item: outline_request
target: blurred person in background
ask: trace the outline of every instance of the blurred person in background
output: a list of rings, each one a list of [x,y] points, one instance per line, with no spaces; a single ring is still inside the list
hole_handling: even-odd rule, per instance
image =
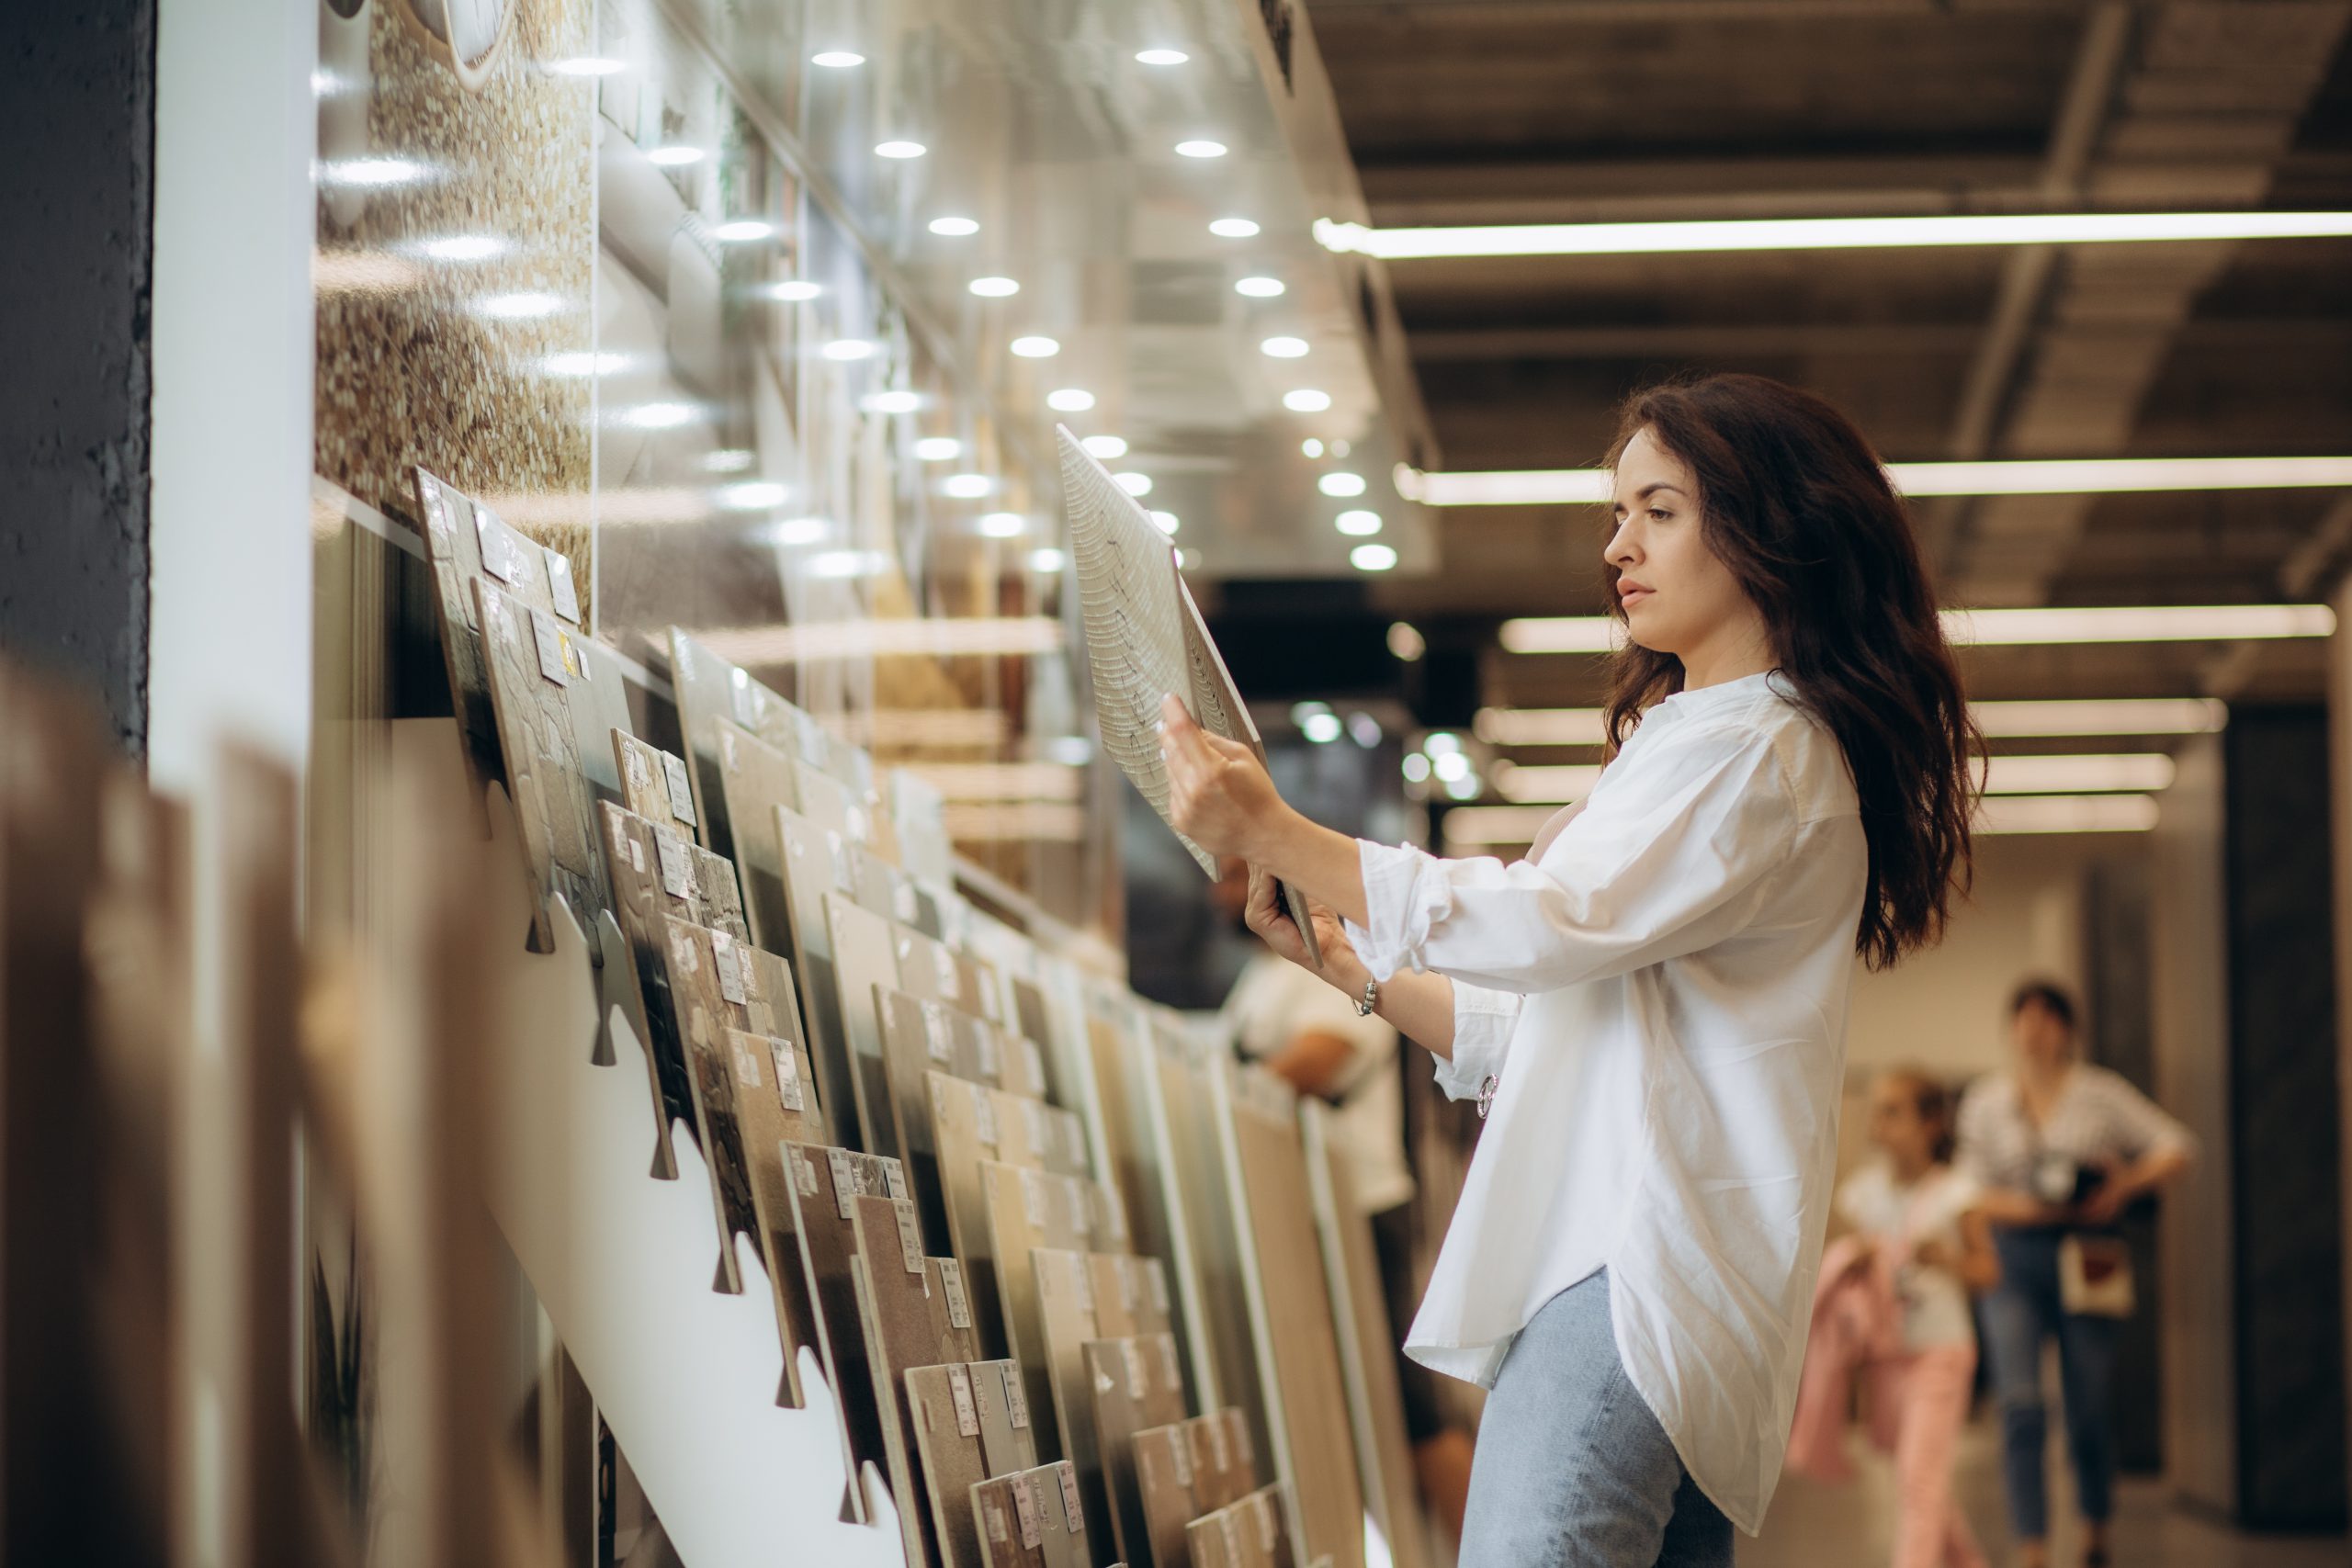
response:
[[[2076,1008],[2067,990],[2045,979],[2021,983],[2009,1000],[2012,1067],[1979,1079],[1965,1094],[1959,1120],[1959,1167],[1983,1189],[1978,1203],[1992,1224],[2002,1278],[1984,1304],[1985,1354],[2004,1427],[2004,1476],[2020,1568],[2046,1568],[2048,1509],[2044,1456],[2048,1423],[2040,1374],[2042,1347],[2053,1335],[2058,1342],[2064,1415],[2079,1503],[2088,1531],[2087,1568],[2107,1565],[2115,1464],[2110,1397],[2120,1325],[2134,1305],[2130,1259],[2119,1225],[2128,1205],[2176,1179],[2192,1160],[2195,1145],[2188,1132],[2118,1074],[2076,1059]]]
[[[1381,1271],[1385,1303],[1392,1324],[1408,1322],[1418,1299],[1412,1199],[1417,1188],[1407,1156],[1398,1032],[1375,1014],[1360,1013],[1348,998],[1311,971],[1261,947],[1237,979],[1221,1012],[1239,1049],[1298,1090],[1332,1105],[1331,1134],[1356,1207],[1370,1219]],[[1425,1500],[1453,1537],[1459,1538],[1472,1448],[1467,1433],[1446,1426],[1430,1371],[1399,1354],[1398,1364],[1407,1426]],[[1213,889],[1217,908],[1244,931],[1249,884],[1247,863],[1231,859]]]
[[[1870,1091],[1869,1136],[1883,1156],[1849,1178],[1836,1195],[1837,1214],[1855,1228],[1825,1252],[1790,1450],[1790,1468],[1825,1482],[1851,1479],[1843,1442],[1852,1379],[1862,1377],[1871,1439],[1894,1459],[1899,1500],[1894,1568],[1982,1568],[1986,1561],[1953,1498],[1952,1473],[1957,1440],[1969,1415],[1978,1351],[1969,1297],[1998,1283],[1999,1266],[1973,1181],[1953,1167],[1954,1104],[1949,1089],[1923,1072],[1905,1067],[1880,1074]]]

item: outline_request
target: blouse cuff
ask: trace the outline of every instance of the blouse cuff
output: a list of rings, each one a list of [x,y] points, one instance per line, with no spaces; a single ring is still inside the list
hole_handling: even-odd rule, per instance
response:
[[[1436,860],[1415,849],[1382,845],[1360,840],[1360,863],[1365,892],[1368,919],[1364,926],[1347,920],[1344,929],[1358,955],[1376,980],[1387,980],[1402,968],[1418,972],[1424,967],[1420,952],[1434,922],[1451,913],[1453,900],[1452,886]]]
[[[1524,1000],[1521,997],[1473,986],[1457,979],[1453,982],[1454,1032],[1451,1057],[1436,1060],[1436,1085],[1453,1100],[1480,1096],[1490,1078],[1499,1077],[1505,1054]]]

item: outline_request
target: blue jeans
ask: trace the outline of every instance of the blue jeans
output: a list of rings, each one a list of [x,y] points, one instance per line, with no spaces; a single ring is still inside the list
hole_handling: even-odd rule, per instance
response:
[[[2117,1353],[2119,1320],[2066,1314],[2061,1309],[2056,1253],[2064,1232],[2056,1229],[1995,1227],[1995,1241],[2002,1269],[2001,1285],[1982,1303],[1985,1358],[2003,1423],[2005,1483],[2013,1530],[2020,1540],[2041,1540],[2049,1533],[2044,1461],[2048,1419],[2041,1385],[2041,1348],[2052,1334],[2057,1336],[2064,1419],[2081,1512],[2093,1524],[2110,1517],[2115,1461],[2109,1401]]]
[[[1485,1407],[1476,1441],[1458,1568],[1728,1568],[1733,1562],[1733,1527],[1690,1478],[1664,1430],[1623,1371],[1613,1339],[1605,1269],[1561,1292],[1545,1304],[1512,1342]]]

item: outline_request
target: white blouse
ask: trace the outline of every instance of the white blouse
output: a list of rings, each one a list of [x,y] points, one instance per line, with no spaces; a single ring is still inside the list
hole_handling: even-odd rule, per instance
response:
[[[1838,741],[1794,705],[1778,676],[1759,675],[1672,696],[1652,709],[1583,806],[1532,862],[1441,861],[1415,850],[1363,845],[1369,924],[1348,931],[1374,976],[1427,968],[1455,979],[1456,1042],[1439,1080],[1454,1098],[1490,1089],[1491,1113],[1406,1350],[1430,1368],[1490,1386],[1514,1336],[1553,1295],[1606,1266],[1620,1359],[1698,1483],[1736,1525],[1756,1533],[1778,1481],[1790,1427],[1833,1181],[1845,1029],[1868,859],[1855,794]]]

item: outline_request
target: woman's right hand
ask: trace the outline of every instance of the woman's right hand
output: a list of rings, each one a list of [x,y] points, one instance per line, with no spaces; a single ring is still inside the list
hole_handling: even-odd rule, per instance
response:
[[[1308,907],[1317,943],[1323,961],[1319,967],[1311,960],[1301,934],[1278,890],[1277,881],[1258,865],[1248,868],[1248,889],[1244,922],[1279,956],[1304,968],[1343,990],[1360,991],[1367,973],[1358,959],[1340,920],[1331,911],[1309,900]]]

